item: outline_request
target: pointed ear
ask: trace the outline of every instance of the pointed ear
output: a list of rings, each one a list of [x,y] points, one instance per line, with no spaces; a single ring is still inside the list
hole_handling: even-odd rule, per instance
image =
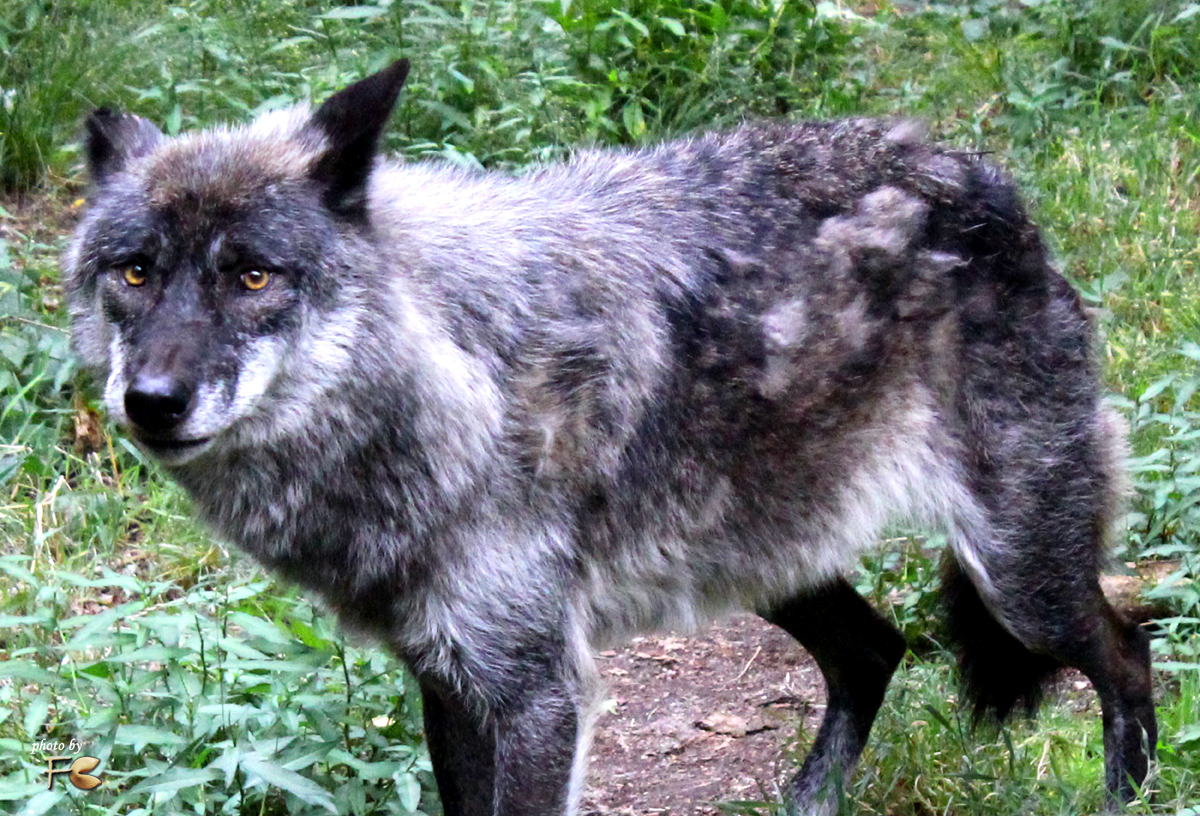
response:
[[[345,88],[327,99],[313,115],[310,125],[319,129],[326,138],[327,148],[311,172],[312,177],[323,189],[323,203],[334,212],[349,215],[361,215],[365,207],[365,190],[380,138],[389,119],[410,67],[409,60],[400,59],[387,68]]]
[[[117,113],[107,108],[100,108],[93,112],[85,122],[85,151],[90,174],[95,183],[102,186],[113,175],[123,170],[129,161],[151,152],[164,137],[162,133],[150,121],[134,115]]]

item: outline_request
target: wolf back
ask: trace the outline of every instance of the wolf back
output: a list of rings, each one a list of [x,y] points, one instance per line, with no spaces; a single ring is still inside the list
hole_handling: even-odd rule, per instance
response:
[[[1104,543],[1122,496],[1120,420],[1102,407],[1091,327],[1078,296],[1052,265],[1010,179],[984,158],[931,144],[912,124],[863,120],[816,124],[756,124],[631,151],[591,151],[520,177],[376,160],[374,150],[408,69],[403,61],[336,94],[319,108],[274,112],[247,126],[168,139],[143,120],[102,111],[90,118],[86,152],[98,190],[65,261],[77,349],[104,387],[107,411],[193,495],[198,510],[220,534],[328,601],[348,624],[378,636],[411,665],[422,683],[431,753],[447,813],[563,813],[577,800],[595,682],[590,649],[640,631],[694,626],[731,609],[751,609],[793,633],[821,664],[832,700],[816,744],[788,792],[799,813],[835,813],[834,788],[856,762],[904,640],[839,577],[889,520],[908,519],[946,530],[949,611],[976,711],[1004,717],[1016,705],[1032,706],[1046,674],[1066,663],[1091,676],[1104,704],[1108,790],[1127,799],[1144,776],[1156,740],[1145,635],[1110,609],[1097,585]]]

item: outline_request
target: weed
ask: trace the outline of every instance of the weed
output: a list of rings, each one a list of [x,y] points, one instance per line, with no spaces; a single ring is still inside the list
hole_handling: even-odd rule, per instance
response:
[[[25,799],[23,813],[40,813],[75,802],[94,813],[415,813],[431,783],[427,754],[419,746],[417,697],[400,665],[374,648],[364,652],[348,646],[325,615],[253,574],[207,579],[185,591],[171,582],[147,580],[101,568],[94,579],[67,572],[39,576],[29,556],[0,556],[0,570],[18,589],[0,620],[7,659],[0,670],[0,748],[0,813]],[[70,755],[96,756],[105,786],[85,793],[63,784],[46,788],[47,756],[65,753],[38,749],[45,743],[70,746]]]

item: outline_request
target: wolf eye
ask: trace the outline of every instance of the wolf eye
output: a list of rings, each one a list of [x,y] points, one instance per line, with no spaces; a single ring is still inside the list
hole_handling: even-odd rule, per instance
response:
[[[269,273],[258,269],[250,269],[243,272],[240,276],[240,280],[242,284],[247,290],[254,291],[258,291],[264,289],[270,281],[271,277]]]
[[[135,287],[142,286],[146,281],[146,270],[141,264],[135,263],[130,263],[121,267],[120,271],[122,278],[127,285]]]

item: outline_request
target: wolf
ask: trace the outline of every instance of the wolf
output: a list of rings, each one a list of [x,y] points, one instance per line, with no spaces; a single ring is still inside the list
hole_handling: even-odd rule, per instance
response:
[[[1097,580],[1122,498],[1123,425],[1103,404],[1092,328],[1079,296],[1053,266],[1010,178],[983,156],[938,146],[907,122],[756,123],[639,149],[582,151],[569,161],[516,176],[380,158],[379,143],[409,69],[400,61],[336,93],[318,107],[269,112],[250,124],[167,138],[147,120],[101,108],[87,119],[84,148],[95,190],[64,261],[75,348],[101,384],[107,412],[189,492],[211,529],[336,609],[345,625],[378,638],[410,666],[420,684],[428,745],[445,813],[546,816],[576,811],[597,681],[592,650],[640,631],[692,627],[734,609],[749,609],[792,634],[816,659],[828,688],[828,706],[811,751],[784,794],[792,813],[834,814],[906,642],[853,588],[843,575],[890,520],[926,523],[950,536],[943,590],[973,712],[999,718],[1036,702],[1040,685],[1058,666],[1075,666],[1092,680],[1102,706],[1107,789],[1114,804],[1131,798],[1146,777],[1157,740],[1147,636],[1108,605]]]

